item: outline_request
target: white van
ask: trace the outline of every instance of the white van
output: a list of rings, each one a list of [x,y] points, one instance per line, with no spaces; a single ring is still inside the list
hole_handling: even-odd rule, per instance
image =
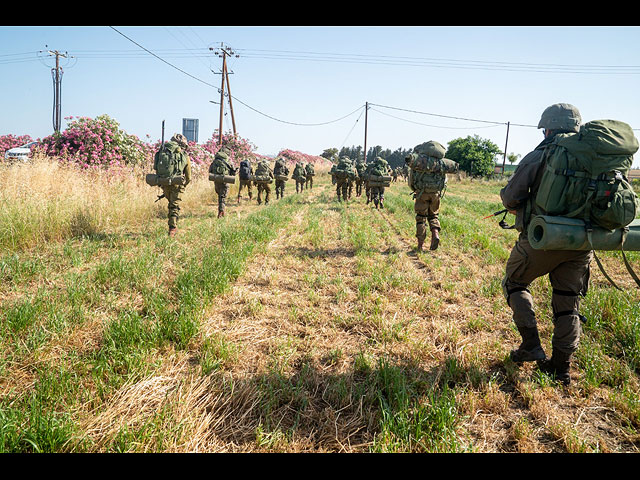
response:
[[[5,152],[5,159],[13,161],[17,161],[16,160],[25,162],[28,161],[32,148],[39,144],[37,141],[33,141],[21,146],[12,148]]]

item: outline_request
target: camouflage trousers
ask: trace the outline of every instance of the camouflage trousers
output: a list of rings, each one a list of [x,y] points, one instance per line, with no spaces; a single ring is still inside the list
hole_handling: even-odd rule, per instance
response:
[[[345,179],[337,179],[336,184],[336,191],[339,202],[341,200],[347,200],[348,196],[348,192],[349,182]]]
[[[305,188],[309,189],[313,187],[313,176],[310,175],[306,177],[306,179]]]
[[[168,224],[169,228],[176,228],[179,217],[180,210],[181,196],[183,194],[185,187],[181,185],[179,186],[175,185],[173,186],[162,186],[162,191],[165,197],[168,201]]]
[[[358,197],[362,195],[362,190],[363,184],[364,182],[362,178],[358,178],[355,180],[356,196]]]
[[[384,198],[384,187],[379,187],[375,186],[377,187],[371,187],[370,190],[370,198],[376,207],[381,206],[383,206]]]
[[[224,212],[226,207],[226,199],[228,194],[229,188],[228,184],[223,182],[214,182],[215,191],[218,197],[218,212]]]
[[[249,180],[240,179],[239,181],[238,194],[238,200],[240,199],[242,190],[245,185],[247,190],[249,199],[251,200],[252,198],[252,182],[253,181]]]
[[[512,250],[506,265],[506,272],[502,284],[504,294],[508,304],[513,312],[513,320],[517,327],[537,327],[532,294],[528,290],[529,285],[538,278],[548,274],[552,289],[551,303],[553,315],[553,326],[552,347],[569,356],[577,349],[581,332],[581,316],[579,312],[579,297],[587,294],[590,275],[590,265],[593,255],[591,251],[583,251],[537,250],[532,248],[525,233],[521,235]]]
[[[427,235],[426,223],[429,223],[429,230],[440,229],[439,215],[440,201],[440,193],[423,193],[416,196],[415,201],[414,208],[416,215],[416,236],[418,240],[424,240]]]
[[[305,180],[304,178],[302,179],[296,179],[296,192],[298,193],[303,191],[305,186]]]
[[[286,183],[286,181],[282,180],[275,180],[275,188],[276,198],[281,198],[284,196],[284,192]]]
[[[265,204],[268,204],[270,195],[271,188],[270,184],[266,184],[260,183],[257,186],[257,201],[259,206],[262,202],[262,194],[264,191],[264,200]]]

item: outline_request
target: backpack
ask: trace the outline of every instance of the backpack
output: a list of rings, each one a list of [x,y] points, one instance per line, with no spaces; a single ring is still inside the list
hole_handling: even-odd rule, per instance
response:
[[[178,145],[172,142],[166,142],[159,151],[155,153],[154,163],[158,177],[166,179],[181,176],[184,169],[186,167],[187,161],[186,157]]]
[[[408,165],[409,169],[408,176],[408,183],[410,188],[418,195],[425,193],[441,193],[445,190],[447,181],[446,173],[454,173],[458,171],[458,163],[448,159],[444,158],[444,154],[440,157],[433,156],[423,152],[411,154],[408,158]]]
[[[612,231],[616,229],[625,227],[634,220],[640,206],[637,196],[627,178],[628,173],[633,161],[633,154],[638,150],[639,144],[630,126],[626,123],[614,120],[596,120],[584,124],[576,134],[559,134],[546,148],[543,154],[543,172],[535,199],[535,206],[548,215],[581,219],[588,225],[595,225]]]
[[[239,173],[239,178],[243,180],[249,180],[251,177],[251,167],[248,161],[247,160],[243,160],[240,164]]]

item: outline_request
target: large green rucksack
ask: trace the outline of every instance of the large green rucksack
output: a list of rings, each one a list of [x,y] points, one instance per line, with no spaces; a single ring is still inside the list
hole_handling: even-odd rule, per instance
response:
[[[160,179],[172,179],[176,177],[181,176],[187,163],[187,159],[178,144],[174,142],[166,142],[160,150],[155,154],[154,163],[156,167],[156,173]]]
[[[627,269],[640,288],[640,280],[631,267],[624,252],[625,240],[629,232],[629,226],[634,220],[640,206],[637,196],[627,177],[633,161],[633,154],[639,149],[639,144],[629,124],[614,120],[598,120],[584,123],[576,134],[559,134],[545,149],[543,155],[543,172],[533,206],[533,213],[541,217],[533,217],[528,230],[529,237],[535,234],[535,219],[562,217],[583,222],[588,247],[593,250],[594,257],[601,271],[611,284],[620,289],[605,271],[595,251],[599,248],[594,239],[594,233],[601,229],[605,232],[621,232],[619,246]]]
[[[447,180],[446,173],[454,173],[458,171],[458,163],[445,158],[446,149],[440,143],[433,141],[429,141],[415,147],[414,152],[406,158],[406,163],[409,168],[408,177],[408,185],[417,196],[423,193],[442,193],[446,187]]]
[[[633,161],[633,154],[638,150],[639,144],[630,126],[623,122],[612,120],[596,120],[584,124],[576,134],[560,134],[546,148],[543,155],[544,169],[534,204],[545,214],[580,219],[590,224],[610,230],[625,227],[634,220],[640,206],[637,196],[626,177]]]

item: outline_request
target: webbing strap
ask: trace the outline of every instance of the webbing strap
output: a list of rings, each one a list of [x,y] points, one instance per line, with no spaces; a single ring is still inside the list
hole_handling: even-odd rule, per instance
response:
[[[628,227],[624,227],[622,233],[621,245],[620,248],[624,261],[627,270],[639,288],[640,288],[640,280],[632,268],[626,257],[624,250],[624,243],[626,239],[628,231]]]

